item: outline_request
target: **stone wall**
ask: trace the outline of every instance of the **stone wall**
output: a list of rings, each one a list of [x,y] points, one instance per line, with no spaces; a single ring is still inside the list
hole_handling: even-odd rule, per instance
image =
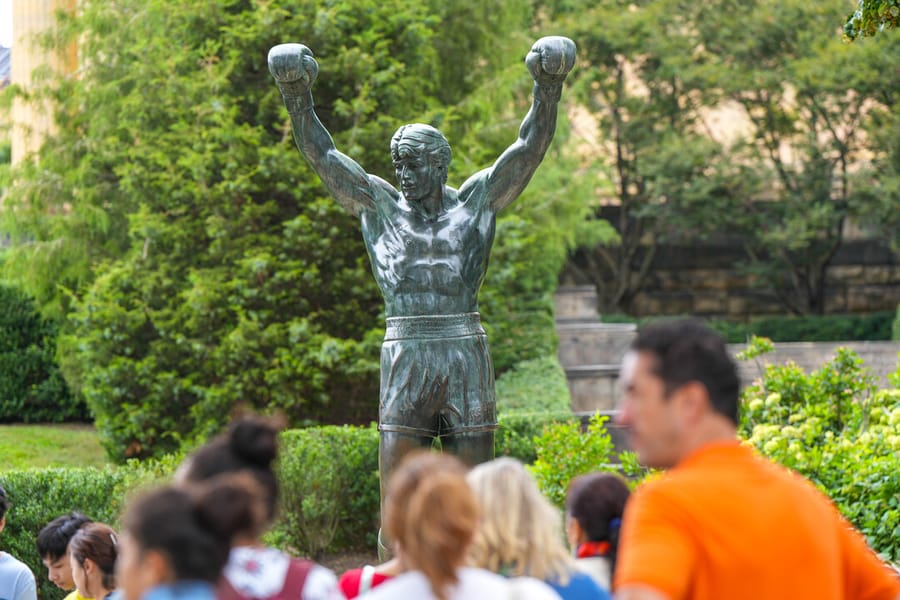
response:
[[[577,413],[612,412],[615,408],[619,365],[637,330],[633,324],[600,324],[593,287],[587,286],[558,289],[555,299],[559,344],[558,357],[566,373],[569,386],[572,410]],[[846,347],[857,353],[874,376],[879,386],[888,386],[888,375],[896,371],[900,362],[900,342],[872,341],[868,342],[809,342],[775,343],[775,351],[752,361],[738,362],[744,386],[760,376],[766,364],[781,364],[792,361],[808,372],[819,368],[834,357],[838,347]],[[746,347],[742,344],[730,344],[729,351],[734,355]]]
[[[785,309],[772,289],[763,287],[739,267],[746,257],[740,246],[720,240],[716,242],[699,242],[688,245],[666,245],[658,248],[649,273],[641,290],[628,306],[628,313],[635,316],[688,315],[745,320],[755,316],[785,314]],[[837,252],[826,272],[825,314],[894,311],[900,302],[900,255],[878,240],[857,239],[846,241]],[[565,285],[595,285],[588,274],[584,258],[579,251],[574,255],[560,280]],[[611,280],[612,274],[592,274],[598,280],[602,299],[604,281]],[[623,312],[620,306],[613,312]]]

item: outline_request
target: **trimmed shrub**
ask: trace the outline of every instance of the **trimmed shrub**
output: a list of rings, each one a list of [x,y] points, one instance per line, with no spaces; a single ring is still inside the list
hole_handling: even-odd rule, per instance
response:
[[[379,502],[378,457],[379,433],[373,424],[369,427],[329,426],[287,431],[281,435],[282,447],[278,474],[281,485],[281,514],[271,539],[313,557],[317,557],[327,550],[367,546],[375,547],[379,518]]]
[[[534,475],[542,492],[559,508],[563,508],[568,487],[571,480],[580,475],[596,471],[620,471],[611,462],[614,456],[614,445],[605,426],[609,417],[598,414],[591,417],[587,432],[582,432],[580,421],[556,423],[545,428],[542,434],[533,441],[537,457],[530,469]]]
[[[86,420],[88,416],[86,406],[71,394],[55,360],[57,330],[54,324],[39,315],[31,298],[16,288],[0,284],[0,422],[58,422],[78,420]]]
[[[46,572],[36,548],[36,537],[41,528],[52,519],[73,510],[78,510],[98,521],[116,525],[121,504],[120,487],[126,477],[125,470],[88,468],[84,469],[47,469],[2,473],[0,481],[13,505],[7,516],[7,526],[0,535],[4,550],[26,563],[34,572],[38,587],[38,595],[41,600],[60,600],[68,593],[58,588],[46,578]]]
[[[567,410],[553,413],[529,413],[521,412],[499,415],[499,428],[495,434],[495,456],[507,456],[515,458],[526,464],[532,464],[537,458],[535,447],[535,438],[543,434],[545,429],[553,425],[562,423],[580,426],[580,418]]]
[[[548,355],[543,357],[520,362],[512,369],[499,377],[496,383],[497,409],[499,414],[509,414],[513,412],[522,412],[531,413],[548,412],[555,413],[568,411],[570,406],[570,397],[565,372],[555,356]]]
[[[892,333],[892,339],[900,342],[900,304],[898,304],[897,310],[895,318],[893,322]]]
[[[708,324],[717,331],[730,343],[744,343],[753,336],[766,337],[775,342],[828,341],[868,341],[891,340],[891,324],[895,314],[891,312],[879,312],[870,314],[824,315],[772,317],[756,318],[747,323],[715,319],[708,320]],[[683,317],[659,317],[637,318],[617,314],[603,316],[601,320],[605,322],[632,322],[640,325],[650,322],[666,319],[674,319]]]
[[[282,434],[283,445],[278,473],[282,488],[281,494],[282,502],[280,517],[267,538],[270,543],[312,556],[348,548],[375,547],[380,514],[379,500],[378,457],[379,434],[374,424],[367,427],[341,426],[316,427],[289,431]],[[549,425],[568,422],[579,427],[580,420],[569,412],[501,415],[495,439],[495,455],[512,456],[528,464],[535,460],[534,439]]]
[[[124,500],[133,492],[145,486],[169,478],[180,460],[179,456],[171,456],[160,460],[141,463],[132,460],[126,466],[103,468],[65,468],[35,469],[0,473],[0,481],[13,505],[7,516],[7,526],[0,535],[0,545],[11,554],[24,561],[36,576],[39,600],[60,600],[67,594],[47,579],[46,572],[36,548],[36,537],[41,528],[56,517],[76,509],[97,521],[106,523],[116,528]]]
[[[277,471],[281,487],[281,510],[277,521],[265,538],[267,542],[288,552],[318,556],[324,553],[364,547],[375,548],[379,519],[378,432],[374,424],[367,427],[329,426],[290,430],[281,434],[282,449]],[[121,510],[128,497],[146,486],[168,480],[182,459],[181,455],[170,455],[158,460],[140,462],[133,460],[122,466],[78,469],[39,469],[1,473],[0,480],[13,504],[6,529],[0,535],[0,545],[30,566],[37,577],[40,600],[59,600],[66,594],[46,579],[45,570],[34,546],[37,533],[49,520],[76,509],[95,519],[116,527]],[[578,428],[580,420],[569,412],[501,415],[495,448],[497,456],[511,456],[530,464],[535,458],[534,439],[550,425],[564,422]]]

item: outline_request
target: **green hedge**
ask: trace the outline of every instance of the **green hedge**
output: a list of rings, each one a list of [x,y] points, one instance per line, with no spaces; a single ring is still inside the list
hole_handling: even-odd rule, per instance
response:
[[[279,468],[279,476],[282,486],[282,508],[279,520],[267,538],[269,542],[282,547],[294,548],[302,554],[314,556],[350,548],[375,547],[379,515],[379,481],[377,476],[379,435],[374,424],[368,427],[330,426],[288,431],[282,435],[283,450]],[[534,440],[551,423],[581,421],[570,412],[521,414],[500,415],[498,430],[495,437],[495,455],[511,456],[530,464],[536,459]]]
[[[892,326],[895,316],[893,312],[888,311],[869,314],[852,314],[842,315],[769,317],[752,319],[748,323],[714,319],[707,320],[708,324],[722,335],[730,343],[746,343],[752,336],[765,337],[775,342],[858,341],[875,341],[892,339]],[[635,318],[624,315],[603,315],[602,322],[631,322],[640,325],[657,320],[681,318],[683,317],[657,317]]]
[[[496,386],[497,407],[500,414],[510,414],[514,412],[536,413],[543,412],[567,412],[570,406],[570,396],[565,372],[555,355],[520,362],[497,379]]]
[[[277,469],[282,488],[282,507],[278,520],[267,537],[268,542],[293,552],[316,556],[324,553],[364,547],[374,548],[379,513],[378,450],[379,435],[375,425],[366,427],[330,426],[286,431],[281,435],[282,451]],[[121,509],[128,495],[145,485],[168,479],[180,460],[179,456],[169,456],[158,461],[130,462],[123,466],[77,469],[38,469],[0,473],[0,485],[4,486],[13,504],[6,528],[0,535],[0,546],[29,565],[37,575],[40,600],[60,600],[65,594],[48,581],[35,547],[36,534],[49,520],[76,509],[97,520],[116,526]],[[495,448],[497,455],[513,456],[529,464],[535,459],[534,440],[548,424],[578,420],[570,412],[501,415]]]
[[[65,468],[37,469],[0,473],[0,481],[13,505],[7,516],[7,526],[0,535],[0,547],[27,564],[36,576],[40,600],[59,600],[67,594],[46,579],[46,571],[36,550],[36,537],[41,528],[53,518],[77,509],[95,520],[116,526],[123,502],[130,491],[167,476],[174,470],[177,458],[172,456],[166,460],[144,464],[133,462],[119,468]]]

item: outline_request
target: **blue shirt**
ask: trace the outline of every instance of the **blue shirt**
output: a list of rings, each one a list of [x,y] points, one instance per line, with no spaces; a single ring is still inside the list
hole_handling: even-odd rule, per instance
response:
[[[4,551],[0,556],[0,600],[36,600],[36,585],[34,577],[28,566]]]
[[[216,600],[215,587],[210,583],[203,581],[181,581],[175,583],[157,586],[144,593],[142,600]]]
[[[564,586],[554,581],[545,582],[552,587],[563,600],[611,600],[609,593],[598,585],[589,575],[578,572],[573,572],[570,576],[569,581]]]

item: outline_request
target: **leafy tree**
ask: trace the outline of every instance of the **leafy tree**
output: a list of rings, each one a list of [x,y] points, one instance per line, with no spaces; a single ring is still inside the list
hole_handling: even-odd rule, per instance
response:
[[[565,22],[573,38],[579,40],[581,60],[586,64],[576,72],[578,95],[591,112],[598,124],[597,163],[608,183],[599,189],[614,224],[618,237],[578,249],[569,264],[596,285],[602,310],[625,310],[642,287],[651,270],[658,246],[664,242],[707,232],[707,223],[696,217],[698,204],[714,201],[724,202],[748,188],[753,180],[740,165],[731,164],[725,159],[722,145],[710,131],[703,110],[712,100],[693,64],[694,42],[683,33],[688,26],[669,2],[641,2],[624,9],[619,2],[585,3],[571,1],[555,5],[555,14]]]
[[[870,37],[875,35],[879,32],[895,29],[900,25],[900,0],[858,0],[858,8],[848,16],[844,28],[844,35],[851,41],[859,37]]]
[[[763,1],[748,3],[725,0],[698,5],[696,16],[697,45],[704,49],[698,58],[726,98],[740,106],[752,126],[749,135],[732,149],[731,160],[745,164],[768,181],[757,195],[737,197],[723,224],[742,235],[750,269],[775,292],[780,301],[795,314],[823,313],[827,304],[827,269],[843,240],[846,220],[868,214],[878,205],[872,194],[853,184],[855,173],[871,173],[865,163],[876,143],[868,126],[876,115],[888,115],[900,78],[894,66],[900,58],[900,45],[888,39],[847,46],[834,35],[833,20],[841,9],[839,2]]]
[[[264,64],[269,46],[288,40],[304,41],[322,59],[315,91],[318,112],[340,147],[369,171],[392,179],[387,142],[400,123],[423,119],[445,129],[458,155],[455,167],[469,175],[496,157],[495,139],[480,136],[496,103],[472,99],[487,92],[497,67],[515,63],[523,80],[521,35],[497,36],[496,32],[522,30],[530,17],[527,2],[509,1],[497,12],[475,2],[442,3],[286,1],[260,4],[236,0],[202,4],[156,0],[88,1],[80,3],[78,15],[65,18],[57,43],[78,39],[82,66],[78,79],[50,79],[36,92],[56,101],[59,132],[47,140],[36,161],[16,171],[5,216],[17,237],[7,272],[29,282],[49,314],[70,314],[60,348],[67,378],[93,409],[106,447],[113,458],[142,457],[169,451],[216,431],[236,402],[287,413],[294,422],[371,419],[375,415],[382,301],[372,278],[356,221],[338,209],[294,147],[282,102]],[[572,234],[581,204],[576,197],[563,196],[560,203],[546,202],[552,227],[526,227],[515,220],[499,226],[509,245],[495,248],[496,286],[519,282],[533,294],[524,302],[546,305],[555,282],[554,262],[531,273],[531,259]],[[523,313],[496,287],[485,302],[497,332],[522,331],[521,324],[503,323]],[[551,339],[521,352],[510,349],[503,364],[537,356],[552,347],[552,318],[535,318],[523,339]],[[518,105],[501,104],[521,120],[520,104],[529,98],[518,85],[500,96]],[[502,146],[515,140],[515,127]]]
[[[896,144],[894,103],[900,75],[895,67],[900,57],[895,37],[851,45],[841,44],[832,25],[841,8],[839,0],[811,3],[795,0],[720,0],[702,3],[668,0],[627,4],[612,0],[596,5],[569,0],[553,4],[553,10],[580,41],[586,67],[579,70],[581,95],[597,117],[610,188],[605,194],[617,211],[616,224],[621,244],[577,251],[573,263],[598,285],[604,309],[625,309],[642,286],[660,243],[717,235],[740,240],[747,257],[742,266],[761,287],[769,288],[788,310],[797,314],[822,313],[827,303],[827,270],[841,244],[847,219],[869,219],[889,228],[897,219],[892,147]],[[713,125],[713,117],[726,110],[739,114],[733,133]]]

